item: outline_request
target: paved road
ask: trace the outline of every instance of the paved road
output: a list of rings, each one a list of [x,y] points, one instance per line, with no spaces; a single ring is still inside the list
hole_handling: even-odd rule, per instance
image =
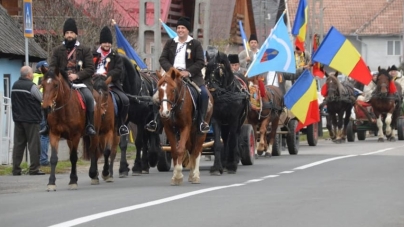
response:
[[[159,173],[154,168],[149,175],[122,179],[116,178],[114,183],[103,183],[92,187],[85,172],[79,175],[79,191],[67,191],[68,174],[57,175],[58,192],[45,192],[48,176],[24,176],[18,177],[6,176],[0,177],[0,226],[124,226],[173,227],[190,226],[194,227],[219,226],[290,226],[309,227],[318,226],[337,227],[341,226],[404,227],[404,164],[404,142],[392,142],[378,143],[375,138],[369,138],[365,141],[336,145],[329,141],[320,141],[317,147],[302,145],[298,156],[291,156],[284,153],[281,157],[259,158],[253,166],[240,166],[236,175],[210,176],[208,170],[212,162],[202,161],[201,185],[185,184],[176,188],[169,185],[172,173]]]

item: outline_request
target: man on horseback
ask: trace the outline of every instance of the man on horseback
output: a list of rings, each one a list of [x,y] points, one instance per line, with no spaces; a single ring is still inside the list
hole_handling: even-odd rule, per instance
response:
[[[392,79],[397,82],[402,86],[400,87],[404,88],[404,78],[401,72],[399,71],[398,70],[396,66],[394,65],[393,64],[390,68],[390,75],[394,78]]]
[[[200,130],[202,133],[206,133],[210,130],[209,125],[205,120],[207,110],[209,101],[209,97],[201,71],[205,63],[203,50],[200,42],[188,35],[191,30],[191,24],[188,17],[181,17],[177,23],[177,32],[178,36],[168,41],[165,45],[159,60],[161,66],[166,72],[172,67],[181,70],[181,74],[184,78],[188,78],[197,85],[202,90],[199,98],[198,107],[200,119]],[[146,125],[146,129],[153,132],[157,130],[157,113],[155,113],[156,117]]]
[[[94,64],[93,62],[90,48],[83,46],[77,39],[78,30],[74,19],[70,18],[65,21],[63,29],[64,41],[62,45],[56,47],[53,52],[49,66],[50,70],[55,70],[55,68],[66,71],[68,75],[68,79],[74,84],[78,84],[82,85],[79,89],[84,97],[86,105],[86,135],[95,135],[96,133],[94,126],[94,99],[92,93],[92,87],[91,78],[94,73]],[[49,130],[48,124],[39,132],[42,134],[48,134]],[[47,110],[45,110],[45,119],[47,119]]]
[[[106,26],[100,31],[100,39],[99,41],[100,45],[97,50],[93,54],[93,58],[95,66],[95,74],[99,74],[103,75],[107,77],[112,77],[112,82],[108,85],[112,91],[118,98],[117,102],[119,111],[119,118],[115,118],[118,122],[118,132],[120,136],[129,134],[129,130],[125,123],[129,108],[129,98],[125,94],[122,87],[121,82],[121,77],[123,65],[122,59],[118,54],[116,50],[112,50],[111,48],[113,37],[112,39],[112,34],[109,28]]]

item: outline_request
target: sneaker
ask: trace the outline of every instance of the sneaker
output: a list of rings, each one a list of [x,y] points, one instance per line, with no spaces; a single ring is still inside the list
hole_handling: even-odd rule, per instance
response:
[[[121,125],[118,132],[120,136],[126,135],[129,134],[129,130],[127,126],[126,125],[122,125],[122,127]]]
[[[157,129],[157,122],[153,120],[152,121],[148,123],[145,127],[145,129],[146,129],[151,132],[155,132]]]
[[[200,131],[203,133],[208,133],[210,129],[209,125],[205,122],[204,122],[202,123],[201,123],[200,127]]]

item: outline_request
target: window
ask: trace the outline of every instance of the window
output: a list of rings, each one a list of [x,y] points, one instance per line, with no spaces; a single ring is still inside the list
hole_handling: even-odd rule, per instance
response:
[[[397,56],[401,55],[401,41],[387,41],[387,55],[393,55]]]

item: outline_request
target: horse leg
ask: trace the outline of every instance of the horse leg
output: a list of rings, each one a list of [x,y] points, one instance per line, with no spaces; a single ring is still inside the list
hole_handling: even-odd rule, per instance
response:
[[[113,181],[113,174],[114,162],[116,157],[117,149],[119,143],[120,137],[115,133],[114,133],[112,145],[111,150],[110,160],[109,171],[109,175],[111,180]]]
[[[171,153],[174,167],[173,172],[173,176],[171,180],[171,185],[175,186],[179,185],[183,182],[182,165],[182,159],[179,159],[177,150],[178,148],[175,133],[172,128],[168,127],[164,127],[164,130],[166,134],[168,140],[171,147]]]
[[[377,121],[376,124],[377,122],[378,132],[378,142],[384,142],[383,127],[382,116],[381,114],[376,113],[376,112],[375,110],[375,115],[379,117],[377,117]]]
[[[132,176],[140,176],[142,171],[141,159],[142,157],[143,139],[143,133],[144,135],[143,129],[142,129],[138,127],[139,131],[138,129],[136,138],[135,142],[136,150],[136,156],[134,161],[134,165],[132,168]]]
[[[238,125],[235,123],[231,125],[230,124],[228,132],[226,133],[228,138],[227,139],[225,147],[226,147],[226,160],[227,160],[226,164],[227,172],[230,174],[235,174],[237,171],[238,164],[239,146],[238,136],[237,131]],[[237,121],[232,121],[235,122]]]
[[[267,147],[266,136],[267,126],[269,122],[268,123],[268,118],[266,118],[262,120],[259,130],[260,135],[260,139],[257,147],[257,151],[265,151]]]
[[[270,140],[269,142],[267,151],[266,156],[272,156],[272,152],[274,141],[275,143],[275,137],[276,135],[279,122],[279,117],[274,117],[276,118],[271,119],[271,130],[269,136]]]
[[[193,147],[194,148],[191,152],[190,163],[189,168],[190,166],[190,173],[188,181],[192,183],[193,184],[199,184],[200,182],[200,161],[202,149],[202,146],[205,140],[206,136],[207,135],[197,135],[196,141],[192,141],[194,142]]]
[[[180,139],[178,143],[177,142],[177,147],[176,151],[177,157],[176,163],[174,163],[174,172],[171,184],[177,186],[177,185],[181,185],[183,181],[183,177],[182,170],[183,169],[182,164],[185,154],[185,152],[187,152],[186,148],[186,144],[190,135],[190,126],[187,125],[181,130],[180,135]]]
[[[141,173],[144,174],[149,174],[149,170],[150,168],[149,164],[148,151],[149,147],[148,146],[148,133],[143,133],[143,140],[142,144],[143,144],[141,160]]]
[[[128,140],[128,135],[123,135],[125,136],[121,136],[120,139],[119,145],[121,152],[121,157],[119,171],[119,178],[123,178],[128,176],[128,173],[130,169],[128,167],[129,165],[127,161],[126,155]]]
[[[213,148],[214,152],[214,156],[215,156],[213,165],[210,169],[210,174],[214,176],[219,176],[223,173],[222,158],[222,153],[223,145],[220,139],[221,137],[221,129],[219,125],[220,123],[214,119],[212,119],[211,123],[212,123],[214,135],[214,144]]]
[[[329,132],[330,139],[333,140],[335,139],[335,135],[332,128],[332,121],[330,115],[327,115],[326,118],[326,126]]]
[[[78,179],[77,172],[77,166],[78,154],[77,150],[80,139],[80,136],[76,136],[69,141],[67,141],[67,142],[70,149],[70,155],[71,169],[69,186],[69,190],[77,190],[77,183]]]
[[[88,146],[86,149],[89,150],[90,154],[90,161],[89,176],[91,180],[91,185],[97,185],[99,184],[99,180],[98,175],[99,175],[98,170],[98,153],[100,149],[100,146],[98,146],[99,141],[98,136],[94,136],[90,138],[89,136],[84,136],[83,139],[83,143],[86,144],[86,142],[84,142],[84,140],[89,141]],[[96,146],[93,145],[96,144]]]
[[[60,136],[52,134],[49,134],[51,150],[51,154],[50,159],[51,170],[49,179],[47,187],[47,191],[56,191],[56,187],[55,180],[56,182],[55,171],[58,160],[58,155],[57,155]]]
[[[337,118],[336,114],[332,114],[331,117],[332,125],[332,129],[334,136],[332,139],[334,141],[339,138],[336,137],[338,137],[337,130]]]
[[[387,113],[385,121],[386,127],[386,136],[388,140],[394,142],[395,140],[394,133],[391,126],[392,120],[392,113],[388,112],[390,113]]]
[[[341,111],[338,113],[338,117],[337,126],[338,128],[336,141],[334,142],[341,143],[342,141],[342,137],[343,137],[342,133],[343,121],[343,111]]]

